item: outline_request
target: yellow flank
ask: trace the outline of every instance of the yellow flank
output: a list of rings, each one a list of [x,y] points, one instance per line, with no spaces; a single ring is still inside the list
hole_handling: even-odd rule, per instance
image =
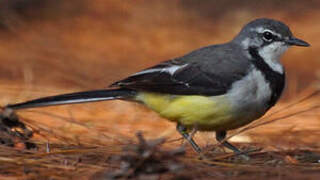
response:
[[[162,116],[172,121],[180,122],[188,127],[196,126],[199,130],[208,131],[229,129],[234,127],[227,127],[234,123],[230,105],[227,99],[223,96],[218,96],[212,97],[193,95],[182,95],[184,96],[160,94],[145,92],[141,92],[136,96],[136,100],[144,104],[153,110],[157,112]]]

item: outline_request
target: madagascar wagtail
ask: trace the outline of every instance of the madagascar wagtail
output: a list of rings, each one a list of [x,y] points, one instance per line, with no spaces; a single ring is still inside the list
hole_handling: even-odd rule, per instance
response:
[[[170,121],[176,122],[178,131],[192,146],[197,153],[202,151],[194,141],[189,133],[192,128],[201,131],[215,131],[217,140],[224,146],[232,150],[236,153],[242,153],[235,147],[224,140],[227,131],[243,126],[261,117],[277,102],[284,88],[285,82],[285,71],[280,61],[281,55],[291,46],[309,46],[308,42],[295,38],[287,25],[276,20],[263,18],[254,20],[243,27],[239,34],[232,41],[222,44],[212,45],[198,49],[181,57],[166,61],[136,73],[111,85],[112,88],[67,94],[41,98],[21,103],[6,106],[14,110],[47,106],[119,99],[138,102],[148,107]]]

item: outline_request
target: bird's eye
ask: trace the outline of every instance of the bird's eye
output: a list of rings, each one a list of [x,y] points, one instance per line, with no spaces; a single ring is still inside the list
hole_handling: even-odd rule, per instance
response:
[[[264,40],[269,41],[269,42],[273,40],[274,37],[272,33],[268,31],[265,31],[263,34],[263,36]]]

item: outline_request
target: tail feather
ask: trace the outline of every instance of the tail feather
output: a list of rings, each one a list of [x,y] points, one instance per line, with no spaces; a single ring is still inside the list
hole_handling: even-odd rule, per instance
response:
[[[7,105],[6,107],[14,110],[39,107],[50,106],[67,104],[84,103],[89,102],[102,101],[116,99],[127,99],[134,96],[137,93],[133,90],[125,89],[104,89],[102,90],[98,90],[79,92],[67,94],[45,97],[28,101],[20,103]]]

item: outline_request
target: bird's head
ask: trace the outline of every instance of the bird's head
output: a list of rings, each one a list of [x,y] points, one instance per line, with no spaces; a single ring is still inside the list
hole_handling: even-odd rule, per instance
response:
[[[238,44],[244,49],[250,51],[254,51],[266,61],[269,61],[269,63],[274,63],[278,62],[282,54],[291,46],[303,46],[307,47],[310,46],[309,43],[295,37],[290,30],[288,26],[281,22],[276,20],[271,19],[261,18],[250,22],[244,26],[240,32],[232,41]]]

